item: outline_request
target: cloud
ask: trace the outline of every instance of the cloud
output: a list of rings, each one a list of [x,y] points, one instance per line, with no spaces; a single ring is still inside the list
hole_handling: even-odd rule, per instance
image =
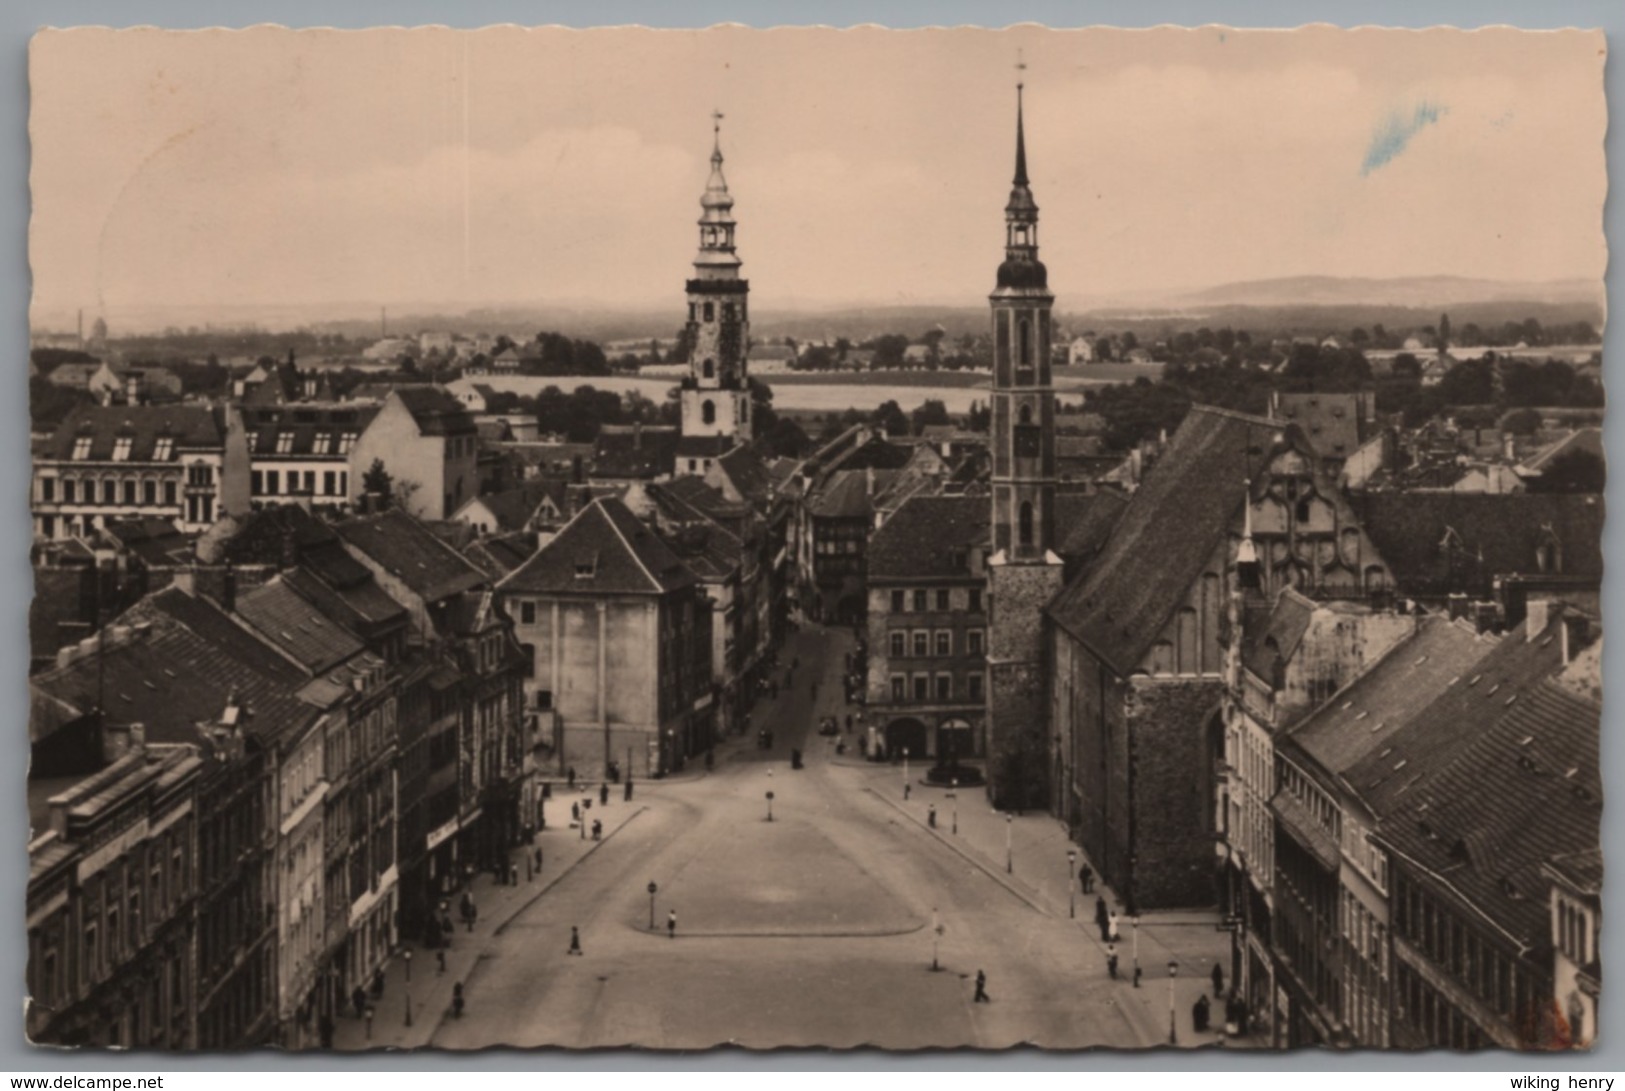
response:
[[[1368,147],[1361,169],[1362,176],[1367,176],[1401,154],[1414,136],[1427,126],[1437,123],[1448,110],[1425,101],[1417,103],[1408,116],[1400,111],[1394,111],[1377,128]]]

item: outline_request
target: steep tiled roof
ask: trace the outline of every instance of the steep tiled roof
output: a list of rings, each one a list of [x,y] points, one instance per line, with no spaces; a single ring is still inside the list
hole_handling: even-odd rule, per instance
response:
[[[898,471],[894,469],[842,469],[830,474],[807,502],[808,509],[814,516],[824,518],[867,518],[872,515],[874,498],[882,493],[891,483]]]
[[[771,498],[774,483],[766,465],[754,449],[746,445],[739,445],[721,456],[717,461],[716,468],[745,500],[760,510]]]
[[[907,499],[871,538],[867,553],[867,569],[869,580],[960,577],[971,577],[970,550],[991,548],[991,504],[987,497],[925,496]]]
[[[1049,606],[1050,617],[1124,676],[1137,666],[1227,533],[1246,497],[1246,484],[1267,458],[1281,423],[1242,413],[1194,405],[1127,507],[1097,560]]]
[[[644,426],[640,428],[606,425],[601,428],[592,457],[592,476],[600,478],[623,479],[649,479],[673,473],[680,435],[673,427]]]
[[[695,577],[674,553],[617,498],[603,498],[586,507],[549,542],[498,586],[505,593],[570,592],[588,594],[658,594],[692,585]]]
[[[1500,715],[1485,714],[1462,744],[1439,753],[1425,780],[1408,791],[1378,830],[1378,838],[1429,871],[1463,906],[1484,914],[1524,944],[1537,948],[1549,940],[1551,923],[1542,866],[1562,855],[1599,846],[1602,788],[1600,774],[1600,707],[1540,679],[1518,688],[1516,703],[1497,702]]]
[[[250,451],[256,456],[292,455],[301,456],[314,454],[318,435],[326,436],[326,454],[339,459],[340,438],[344,433],[360,434],[378,413],[377,406],[352,403],[330,404],[300,403],[244,408],[245,423],[250,435]],[[280,449],[279,436],[285,434],[290,438],[284,449]]]
[[[235,604],[236,613],[264,639],[301,664],[311,673],[320,674],[361,654],[364,646],[356,637],[324,616],[279,578],[274,578],[266,584],[239,595]]]
[[[1243,664],[1255,675],[1264,680],[1271,679],[1277,655],[1284,662],[1291,659],[1309,625],[1316,604],[1289,586],[1278,596],[1265,621],[1249,631],[1247,642],[1243,652]]]
[[[1454,684],[1433,691],[1433,699],[1390,736],[1385,746],[1350,766],[1345,778],[1375,815],[1384,816],[1407,804],[1411,790],[1478,736],[1491,723],[1525,700],[1533,686],[1556,674],[1561,666],[1561,611],[1553,610],[1548,627],[1533,640],[1526,639],[1527,622],[1501,638],[1493,648],[1469,667]]]
[[[1525,462],[1522,469],[1526,471],[1543,471],[1556,457],[1580,449],[1601,458],[1606,458],[1600,428],[1579,428],[1541,450]]]
[[[1128,495],[1116,489],[1101,489],[1091,494],[1061,493],[1056,496],[1056,552],[1064,558],[1085,563],[1093,559],[1103,547],[1129,503]]]
[[[378,514],[339,523],[334,527],[346,544],[363,554],[403,583],[426,602],[435,602],[479,585],[484,579],[483,574],[452,548],[441,541],[417,519],[396,508]]]
[[[245,711],[245,731],[267,740],[309,721],[316,711],[299,700],[296,692],[306,684],[302,672],[236,625],[211,604],[171,587],[142,600],[119,620],[131,635],[109,642],[104,652],[95,652],[31,678],[33,705],[30,736],[36,739],[96,709],[98,692],[105,695],[106,714],[113,723],[143,723],[150,742],[196,742],[196,725],[217,719],[233,694]]]
[[[411,385],[396,387],[393,392],[412,416],[423,434],[450,436],[475,435],[477,430],[473,417],[456,397],[442,387],[435,385]]]
[[[128,436],[132,441],[128,462],[151,462],[157,441],[162,436],[172,437],[175,452],[200,449],[218,449],[223,445],[226,428],[221,411],[208,406],[192,404],[164,405],[80,405],[71,410],[44,446],[39,456],[47,459],[70,460],[79,437],[92,437],[86,461],[111,461],[117,439]]]
[[[1461,684],[1477,672],[1475,665],[1497,645],[1494,637],[1477,635],[1468,625],[1437,615],[1418,619],[1416,631],[1400,642],[1289,732],[1290,739],[1331,776],[1342,775],[1359,760],[1380,751],[1441,693]],[[1267,679],[1268,673],[1254,671]]]
[[[494,493],[485,494],[470,502],[483,504],[496,520],[497,530],[510,531],[523,529],[546,499],[551,499],[561,512],[567,510],[566,498],[562,495],[567,489],[567,484],[556,479],[535,478],[527,481],[515,488]]]
[[[1585,494],[1483,494],[1425,491],[1380,491],[1352,497],[1357,516],[1382,557],[1387,561],[1401,591],[1416,594],[1456,590],[1487,593],[1495,576],[1538,573],[1537,550],[1553,535],[1561,548],[1561,576],[1601,579],[1603,570],[1602,538],[1604,511],[1603,497]]]
[[[535,536],[521,533],[493,534],[473,544],[465,551],[465,555],[494,581],[499,580],[518,568],[536,551]]]
[[[105,525],[103,533],[151,567],[168,567],[183,562],[192,552],[194,537],[182,534],[171,521],[149,516],[131,519],[111,520]]]
[[[1580,892],[1596,894],[1600,892],[1603,875],[1603,860],[1600,848],[1592,848],[1576,852],[1566,853],[1552,858],[1547,864]]]

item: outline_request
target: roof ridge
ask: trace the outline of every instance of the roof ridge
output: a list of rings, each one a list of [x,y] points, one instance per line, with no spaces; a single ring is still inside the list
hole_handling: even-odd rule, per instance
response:
[[[658,594],[665,590],[663,585],[649,570],[638,551],[626,537],[615,518],[611,516],[606,506],[607,501],[613,498],[605,497],[594,501],[590,507],[601,507],[600,515],[608,523]],[[624,501],[619,501],[624,509]],[[632,515],[629,508],[628,515]]]

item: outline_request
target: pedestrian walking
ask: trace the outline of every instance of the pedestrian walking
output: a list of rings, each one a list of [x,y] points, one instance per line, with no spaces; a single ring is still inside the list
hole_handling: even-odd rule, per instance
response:
[[[670,939],[674,939],[677,926],[677,917],[674,909],[669,911],[667,923],[668,935]]]
[[[1109,912],[1108,921],[1108,941],[1115,943],[1121,940],[1118,924],[1118,916],[1115,910]]]
[[[592,838],[595,842],[601,840],[602,830],[602,821],[594,819],[592,823]]]
[[[600,806],[607,806],[609,799],[609,789],[607,783],[601,783],[599,794],[600,802]]]
[[[579,934],[577,926],[571,926],[570,944],[567,953],[568,955],[579,956],[583,955]]]
[[[366,991],[359,985],[357,985],[351,996],[352,1003],[354,1007],[357,1019],[362,1017],[364,1013],[366,1005]]]
[[[975,984],[975,990],[973,1001],[977,1003],[990,1002],[990,998],[986,991],[986,975],[984,971],[979,969],[976,975]]]
[[[576,772],[573,766],[570,766],[567,770],[567,777],[568,785],[571,790],[574,790],[576,782]]]
[[[1216,961],[1211,972],[1211,977],[1213,988],[1213,996],[1215,1000],[1220,999],[1223,995],[1223,989],[1224,975],[1221,965]]]
[[[534,866],[537,874],[541,873],[543,865],[543,851],[541,847],[534,848]]]
[[[517,864],[510,863],[510,884],[517,887],[519,884],[519,870]]]
[[[437,974],[443,974],[446,970],[446,961],[444,948],[439,948],[437,952],[438,963]]]
[[[934,829],[937,825],[937,818],[935,804],[928,805],[928,825]]]
[[[1193,1027],[1196,1032],[1200,1033],[1207,1032],[1210,1026],[1210,1005],[1206,994],[1198,997],[1193,1006],[1192,1013]]]
[[[1106,949],[1107,957],[1107,966],[1110,978],[1116,980],[1118,976],[1118,957],[1114,945],[1108,944]]]
[[[628,802],[633,799],[633,779],[629,772],[624,784],[624,792],[623,799]]]
[[[573,801],[571,807],[572,823],[580,822],[580,806],[578,801]]]
[[[1095,919],[1101,935],[1101,942],[1108,942],[1110,938],[1108,930],[1109,923],[1107,906],[1103,897],[1097,895],[1095,914]]]
[[[455,1018],[461,1018],[464,1011],[465,1001],[462,982],[454,983],[453,1000],[453,1013]]]
[[[905,801],[909,801],[911,790],[911,786],[906,781],[903,787],[903,792]]]
[[[1081,865],[1079,873],[1079,878],[1083,893],[1089,893],[1093,891],[1094,874],[1090,865],[1086,862]]]

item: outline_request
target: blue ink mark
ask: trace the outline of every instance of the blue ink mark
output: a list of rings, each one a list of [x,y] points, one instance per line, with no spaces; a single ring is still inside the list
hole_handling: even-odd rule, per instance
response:
[[[1391,161],[1404,151],[1413,137],[1426,126],[1437,122],[1446,109],[1424,101],[1417,104],[1409,117],[1396,110],[1376,128],[1360,169],[1363,177]]]

